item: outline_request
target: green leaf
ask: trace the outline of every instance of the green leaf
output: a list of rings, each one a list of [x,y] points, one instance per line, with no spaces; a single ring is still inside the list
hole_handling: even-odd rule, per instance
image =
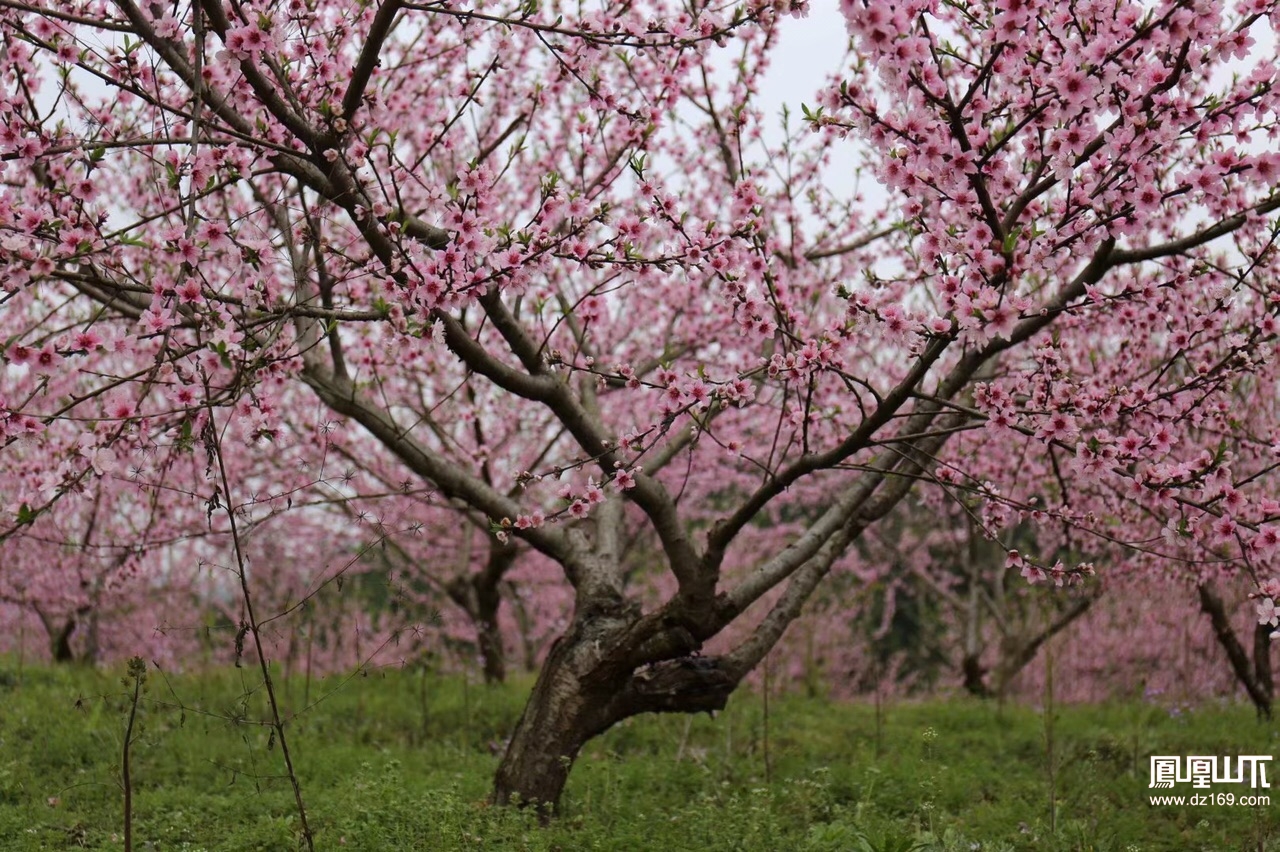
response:
[[[177,446],[178,450],[191,450],[194,444],[194,436],[192,424],[190,420],[184,420],[181,426]]]
[[[1015,228],[1006,235],[1003,241],[1002,247],[1005,254],[1009,254],[1013,252],[1020,234],[1020,229]]]

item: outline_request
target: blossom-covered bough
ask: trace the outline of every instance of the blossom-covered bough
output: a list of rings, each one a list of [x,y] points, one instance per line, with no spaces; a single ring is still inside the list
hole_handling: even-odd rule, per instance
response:
[[[804,122],[771,144],[753,102],[787,14],[805,15],[806,3],[495,3],[261,0],[0,2],[0,20],[4,384],[0,387],[1,535],[13,547],[46,517],[102,488],[206,495],[199,519],[289,510],[278,497],[300,487],[282,459],[306,457],[322,424],[346,424],[315,444],[366,467],[371,481],[431,489],[432,533],[451,554],[476,525],[488,532],[490,556],[475,555],[477,601],[495,589],[521,552],[558,565],[573,601],[496,775],[495,800],[555,803],[583,743],[639,713],[716,711],[774,646],[849,546],[917,487],[964,500],[987,536],[1016,521],[1044,527],[1053,552],[1005,555],[1032,582],[1077,583],[1094,570],[1083,554],[1120,553],[1130,566],[1176,564],[1200,576],[1243,571],[1264,583],[1276,560],[1276,268],[1277,106],[1273,2],[843,2],[851,39],[847,62],[801,92]],[[879,203],[833,191],[855,173],[886,190]],[[628,582],[640,570],[663,596],[642,606]]]

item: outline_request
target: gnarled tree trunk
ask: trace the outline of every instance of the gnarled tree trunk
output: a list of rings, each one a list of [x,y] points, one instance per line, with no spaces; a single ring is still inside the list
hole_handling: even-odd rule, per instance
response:
[[[858,530],[847,524],[793,573],[789,585],[748,639],[721,656],[699,656],[703,643],[717,634],[740,612],[731,596],[709,594],[705,587],[672,599],[658,611],[642,614],[637,604],[626,602],[600,566],[587,566],[580,580],[578,601],[570,628],[553,644],[497,772],[492,800],[499,804],[538,802],[544,819],[556,811],[572,765],[584,744],[624,719],[647,713],[694,713],[721,711],[743,679],[773,648]]]
[[[499,804],[518,803],[543,808],[546,815],[557,807],[572,765],[584,744],[619,720],[612,717],[610,702],[613,684],[597,674],[593,678],[584,648],[562,637],[552,648],[510,741],[496,775],[493,798]]]
[[[694,656],[697,643],[687,631],[677,629],[666,634],[659,643],[669,654],[683,646],[687,654],[633,668],[637,648],[633,642],[646,619],[622,604],[614,614],[577,616],[569,630],[552,645],[496,774],[493,799],[496,804],[520,804],[537,806],[545,819],[556,812],[570,771],[583,745],[624,719],[650,712],[696,713],[722,710],[748,668],[731,659]]]

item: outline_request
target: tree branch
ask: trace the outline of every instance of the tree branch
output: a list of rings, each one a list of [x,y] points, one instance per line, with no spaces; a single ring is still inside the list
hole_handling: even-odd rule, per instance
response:
[[[396,16],[402,7],[401,0],[385,0],[376,12],[356,63],[342,100],[342,116],[349,124],[362,103],[363,96],[373,72],[379,66],[382,48],[394,25]]]
[[[509,497],[451,463],[444,460],[409,436],[378,406],[365,399],[350,382],[336,377],[313,362],[304,367],[300,377],[331,409],[358,422],[419,476],[431,482],[447,496],[458,499],[485,512],[494,520],[518,516],[521,507]],[[571,582],[579,582],[584,565],[582,555],[561,531],[547,528],[513,531],[540,551],[562,563]]]

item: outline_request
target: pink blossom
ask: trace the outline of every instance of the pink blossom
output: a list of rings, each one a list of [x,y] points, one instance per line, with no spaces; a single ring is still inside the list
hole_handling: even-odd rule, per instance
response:
[[[14,365],[24,365],[29,363],[35,355],[36,351],[27,346],[20,343],[16,343],[11,345],[5,354],[8,362]]]
[[[35,370],[40,373],[46,374],[58,368],[62,360],[62,356],[57,350],[52,342],[47,342],[41,349],[34,353],[31,362]]]
[[[226,33],[225,42],[228,52],[238,59],[248,59],[255,58],[270,46],[270,38],[262,29],[255,24],[248,24],[230,29]]]
[[[92,352],[102,345],[103,341],[102,335],[95,329],[90,328],[78,333],[73,337],[72,348],[88,352]]]
[[[521,514],[517,516],[514,526],[518,529],[535,529],[541,527],[545,522],[545,517],[542,511],[537,508],[526,514]]]
[[[152,307],[142,314],[140,321],[146,334],[158,334],[170,328],[174,320],[173,314],[168,309]]]
[[[1269,524],[1260,527],[1250,543],[1252,550],[1261,555],[1271,554],[1280,546],[1280,528]]]
[[[1264,624],[1274,626],[1280,623],[1280,608],[1277,608],[1275,600],[1269,596],[1262,599],[1256,606],[1256,610],[1259,624]]]
[[[180,385],[172,390],[169,394],[169,398],[173,405],[180,409],[188,409],[193,407],[198,404],[200,398],[195,388],[188,385]]]
[[[1213,522],[1212,529],[1215,535],[1220,541],[1230,539],[1235,533],[1238,527],[1236,521],[1229,515],[1223,515]]]
[[[193,278],[187,278],[176,290],[180,300],[183,304],[190,304],[198,302],[202,300],[202,296],[200,283]]]

